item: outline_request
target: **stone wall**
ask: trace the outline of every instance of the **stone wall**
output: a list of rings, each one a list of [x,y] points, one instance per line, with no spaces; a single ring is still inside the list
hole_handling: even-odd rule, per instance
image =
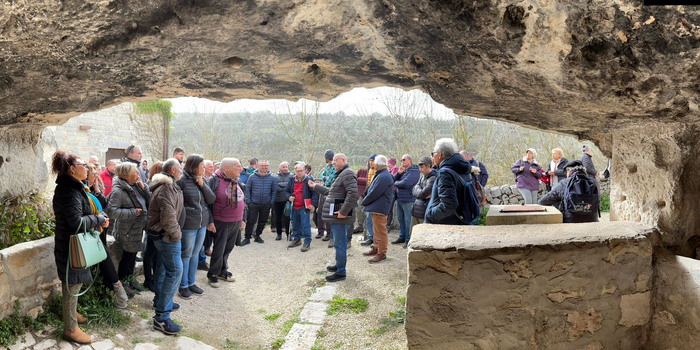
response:
[[[487,203],[491,205],[497,205],[520,204],[524,203],[524,199],[515,185],[505,185],[501,186],[486,187],[484,191],[487,199]],[[611,182],[606,179],[598,181],[600,193],[610,193],[610,186]],[[547,192],[545,184],[540,182],[540,188],[538,194],[538,199],[541,199]]]
[[[465,226],[421,225],[414,228],[409,255],[409,285],[407,295],[406,331],[409,349],[642,349],[648,339],[651,319],[653,230],[636,223],[612,222],[608,223],[496,226]]]
[[[39,240],[18,244],[0,251],[0,320],[13,313],[14,302],[19,300],[21,307],[20,314],[27,314],[34,317],[41,312],[43,303],[54,293],[61,293],[61,283],[57,275],[54,254],[54,237],[48,237]],[[118,254],[117,248],[112,237],[108,236],[107,242],[113,258]]]

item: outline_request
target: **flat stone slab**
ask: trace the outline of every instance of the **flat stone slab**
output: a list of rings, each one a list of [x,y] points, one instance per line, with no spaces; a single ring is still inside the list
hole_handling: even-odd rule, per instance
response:
[[[57,341],[53,339],[46,339],[34,346],[33,350],[43,350],[52,349],[56,347],[57,343]]]
[[[517,206],[523,208],[531,206],[536,207],[544,207],[547,211],[527,212],[502,212],[500,211],[506,207],[512,207],[514,206],[496,205],[491,205],[486,216],[486,225],[492,226],[495,225],[507,225],[530,224],[555,224],[563,222],[563,215],[558,209],[552,206],[542,206],[534,204],[532,205],[527,205]]]
[[[178,350],[216,350],[215,348],[200,341],[187,337],[183,336],[179,336],[176,345]]]
[[[320,302],[327,301],[333,300],[332,299],[336,292],[336,288],[333,286],[323,286],[325,287],[318,288],[315,293],[311,295],[308,299],[310,301],[316,301]]]
[[[159,346],[149,343],[138,343],[134,348],[134,350],[155,350],[159,349]]]
[[[291,329],[285,338],[285,342],[280,349],[285,350],[307,350],[314,346],[318,333],[321,328],[321,325],[305,324],[296,323]]]
[[[646,240],[655,230],[651,227],[637,223],[619,221],[605,222],[568,224],[492,226],[469,226],[424,224],[416,225],[413,229],[410,246],[411,250],[436,251],[454,250],[481,251],[493,249],[564,245],[574,243],[597,243],[613,240]]]
[[[304,323],[323,324],[326,315],[326,311],[328,307],[328,303],[311,302],[307,302],[299,317],[301,322]]]
[[[101,341],[92,343],[91,345],[94,350],[107,350],[112,349],[116,346],[115,345],[110,339],[108,339]]]
[[[31,334],[32,333],[24,333],[26,334],[20,336],[18,342],[13,345],[9,347],[9,350],[21,350],[29,348],[36,344],[36,340],[34,338]]]

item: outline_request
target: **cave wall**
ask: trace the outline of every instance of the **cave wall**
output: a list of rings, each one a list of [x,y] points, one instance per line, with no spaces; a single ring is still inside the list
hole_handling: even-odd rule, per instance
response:
[[[49,177],[49,159],[44,157],[46,150],[55,149],[50,137],[42,138],[42,127],[5,126],[0,128],[0,198],[21,194],[31,190],[44,191]]]

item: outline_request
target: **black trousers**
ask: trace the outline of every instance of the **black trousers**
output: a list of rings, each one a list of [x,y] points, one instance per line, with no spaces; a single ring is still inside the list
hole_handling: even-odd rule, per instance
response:
[[[143,259],[144,283],[149,284],[153,283],[153,277],[157,252],[155,245],[152,238],[146,234],[146,249],[144,250]]]
[[[281,234],[284,228],[284,232],[288,234],[290,233],[290,217],[284,215],[284,209],[287,201],[282,202],[275,202],[273,206],[273,223],[276,229],[278,234]]]
[[[210,263],[210,267],[207,273],[207,277],[225,276],[228,271],[228,265],[227,263],[230,253],[236,244],[240,239],[240,228],[241,222],[236,222],[228,223],[215,220],[214,223],[216,227],[216,233],[212,233],[213,243],[213,248]]]
[[[124,280],[128,277],[132,275],[134,271],[136,260],[136,253],[134,253],[123,251],[121,259],[119,263],[118,274],[119,280]]]
[[[211,250],[212,242],[213,244],[213,239],[212,232],[208,230],[207,230],[203,244],[204,250]]]
[[[117,271],[115,267],[110,253],[108,249],[106,249],[107,255],[106,259],[99,263],[99,267],[105,287],[111,290],[113,289],[113,284],[119,281]],[[107,233],[107,229],[100,233],[100,238],[104,246],[107,247],[106,237]]]
[[[252,238],[253,230],[256,236],[260,236],[263,231],[267,221],[270,213],[271,205],[267,204],[263,205],[257,204],[250,204],[248,208],[248,216],[245,231],[245,238],[248,239]]]

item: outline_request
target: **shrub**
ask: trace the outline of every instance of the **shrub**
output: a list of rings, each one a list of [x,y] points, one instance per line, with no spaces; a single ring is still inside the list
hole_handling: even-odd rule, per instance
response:
[[[0,202],[0,250],[16,244],[51,236],[54,234],[55,225],[55,221],[51,204],[45,196],[35,191],[31,191],[20,195],[6,198]]]
[[[604,192],[601,194],[600,203],[600,208],[601,212],[610,212],[610,195],[608,192]]]

